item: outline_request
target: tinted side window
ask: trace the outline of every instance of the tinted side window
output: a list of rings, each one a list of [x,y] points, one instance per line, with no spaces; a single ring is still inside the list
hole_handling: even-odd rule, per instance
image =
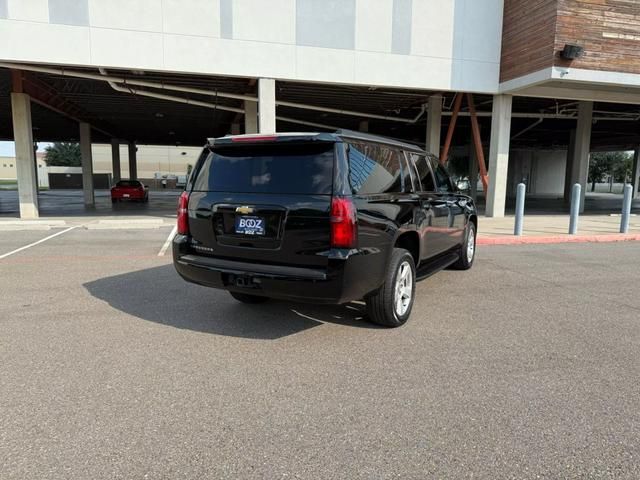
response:
[[[430,162],[432,166],[435,176],[436,180],[437,188],[439,192],[453,192],[452,184],[450,180],[449,175],[446,169],[439,162],[435,157],[429,157]]]
[[[400,152],[400,156],[402,157],[402,164],[404,175],[404,192],[411,192],[420,191],[421,189],[419,178],[417,172],[416,167],[408,152]]]
[[[425,156],[416,154],[411,154],[411,158],[413,162],[416,166],[418,173],[418,177],[422,186],[422,191],[431,192],[436,191],[435,183],[434,178],[429,165]]]
[[[349,142],[349,162],[350,166],[349,175],[352,190],[354,194],[398,193],[403,191],[402,174],[400,159],[400,152],[374,144],[354,142]]]

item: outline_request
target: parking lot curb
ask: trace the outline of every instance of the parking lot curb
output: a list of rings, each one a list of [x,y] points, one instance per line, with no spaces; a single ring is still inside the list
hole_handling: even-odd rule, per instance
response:
[[[489,237],[479,236],[477,240],[477,245],[512,245],[535,244],[550,244],[573,243],[603,243],[633,241],[640,241],[640,234],[613,234],[591,235],[567,235],[537,236],[505,236]]]
[[[125,229],[156,229],[164,227],[172,227],[175,223],[166,223],[161,219],[104,219],[94,223],[89,223],[84,227],[89,230],[102,230]]]
[[[50,230],[53,228],[63,228],[67,226],[66,222],[62,220],[0,220],[0,231],[15,231],[38,230]]]

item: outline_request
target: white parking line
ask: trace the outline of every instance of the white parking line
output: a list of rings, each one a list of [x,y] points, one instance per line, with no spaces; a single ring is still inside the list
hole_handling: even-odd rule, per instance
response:
[[[70,231],[79,227],[73,226],[61,231],[46,237],[42,239],[7,253],[0,256],[0,260],[27,249],[37,245],[58,236]]]
[[[177,226],[174,226],[165,242],[160,250],[158,254],[158,256],[164,256],[167,250],[171,244],[173,238],[177,232]]]

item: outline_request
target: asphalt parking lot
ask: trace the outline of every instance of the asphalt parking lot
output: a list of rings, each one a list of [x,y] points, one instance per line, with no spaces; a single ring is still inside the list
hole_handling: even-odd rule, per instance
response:
[[[169,256],[157,256],[170,230],[166,228],[139,230],[91,230],[76,228],[0,260],[0,475],[1,479],[262,478],[417,478],[638,478],[640,474],[640,249],[637,243],[496,247],[481,247],[475,267],[470,272],[444,271],[418,284],[418,300],[410,323],[397,330],[380,329],[366,322],[359,303],[335,308],[275,302],[257,306],[239,305],[226,293],[186,284],[174,272]],[[0,232],[0,256],[58,232],[62,230]]]

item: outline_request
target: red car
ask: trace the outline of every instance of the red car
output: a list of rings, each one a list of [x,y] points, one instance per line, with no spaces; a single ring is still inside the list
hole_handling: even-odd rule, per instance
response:
[[[149,188],[139,181],[131,180],[118,181],[116,185],[111,188],[111,197],[112,203],[124,200],[133,200],[145,202],[148,202]]]

